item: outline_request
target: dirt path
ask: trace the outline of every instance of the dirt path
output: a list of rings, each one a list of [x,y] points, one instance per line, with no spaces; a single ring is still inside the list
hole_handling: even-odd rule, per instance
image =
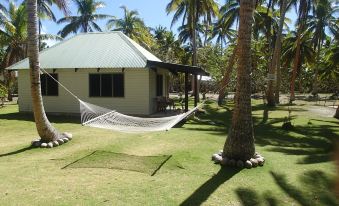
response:
[[[336,109],[337,108],[325,106],[308,106],[308,111],[318,116],[327,117],[333,117],[335,113]]]

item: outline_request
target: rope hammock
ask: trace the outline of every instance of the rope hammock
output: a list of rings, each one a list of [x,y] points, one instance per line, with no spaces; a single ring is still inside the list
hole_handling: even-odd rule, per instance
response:
[[[194,113],[204,102],[200,104],[188,112],[173,116],[168,117],[152,118],[144,118],[131,116],[122,114],[118,112],[83,101],[74,94],[45,70],[42,68],[40,69],[57,83],[71,95],[79,101],[80,105],[81,122],[83,126],[88,126],[98,128],[107,129],[124,132],[144,132],[161,131],[165,131],[170,130],[174,126]]]

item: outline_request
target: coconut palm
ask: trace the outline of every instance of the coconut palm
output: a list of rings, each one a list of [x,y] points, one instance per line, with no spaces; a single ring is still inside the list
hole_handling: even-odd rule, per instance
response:
[[[221,17],[220,17],[218,22],[221,23],[222,21],[223,26],[227,28],[230,28],[235,25],[236,28],[238,28],[239,18],[239,14],[240,6],[238,1],[236,0],[227,0],[225,4],[221,7],[219,12]]]
[[[0,26],[0,45],[4,45],[6,47],[4,60],[2,63],[2,67],[5,68],[12,64],[13,64],[22,59],[25,58],[26,52],[27,27],[26,9],[24,5],[17,6],[12,2],[10,2],[8,11],[5,18],[3,22],[3,26]]]
[[[173,32],[166,29],[166,27],[159,26],[152,30],[154,34],[154,37],[156,41],[157,49],[157,53],[158,57],[164,61],[169,62],[173,62],[179,63],[176,58],[178,57],[180,52],[179,50],[183,50],[180,47],[180,43],[176,38]]]
[[[27,40],[28,46],[28,54],[30,69],[31,93],[32,100],[33,106],[34,117],[36,125],[37,130],[42,142],[48,142],[56,140],[65,137],[65,134],[60,134],[51,124],[46,116],[43,104],[41,93],[40,70],[39,58],[38,31],[38,27],[37,29],[38,21],[37,0],[27,0],[26,4],[27,6],[27,30],[28,36]],[[55,0],[60,5],[66,6],[66,0]]]
[[[299,2],[299,6],[297,6],[297,1],[292,1],[292,3],[297,10],[298,15],[296,27],[297,27],[297,32],[296,47],[294,59],[293,64],[293,70],[290,85],[290,102],[294,101],[295,97],[294,88],[295,90],[295,82],[297,71],[299,68],[301,64],[300,60],[301,58],[301,40],[302,36],[305,31],[305,27],[308,15],[312,7],[311,2],[312,4],[312,0],[300,0]]]
[[[276,78],[275,80],[268,80],[267,99],[267,104],[270,106],[275,106],[276,103],[279,103],[279,93],[280,77],[280,63],[281,51],[282,33],[284,25],[285,15],[287,7],[288,2],[287,1],[289,0],[281,0],[280,11],[280,17],[279,21],[278,30],[276,34],[275,44],[273,54],[272,60],[271,64],[269,68],[269,74],[277,77]],[[276,81],[276,83],[274,86],[274,81]]]
[[[178,35],[178,39],[179,39],[181,43],[186,44],[184,43],[189,43],[192,47],[193,49],[192,40],[193,42],[192,37],[189,25],[185,24],[186,25],[179,26],[178,29],[179,34]],[[196,37],[196,43],[198,47],[201,47],[202,45],[202,40],[199,34]],[[203,25],[202,24],[198,24],[196,29],[198,32],[199,33],[203,33],[204,31]]]
[[[4,20],[6,17],[7,10],[5,6],[1,3],[0,4],[0,26],[4,21]]]
[[[216,38],[216,42],[220,45],[221,51],[222,53],[225,44],[226,46],[228,42],[233,41],[234,38],[236,34],[236,32],[235,30],[230,28],[230,26],[226,23],[222,21],[217,21],[219,22],[214,23],[212,32],[211,36],[212,38]]]
[[[253,17],[255,2],[254,0],[240,0],[240,20],[237,43],[237,52],[238,56],[237,69],[237,80],[234,111],[232,117],[232,123],[229,132],[229,134],[224,146],[223,155],[225,157],[243,161],[251,159],[255,153],[254,136],[251,109],[251,41]]]
[[[51,7],[53,4],[53,0],[37,0],[38,11],[38,15],[39,33],[39,48],[40,50],[41,42],[41,37],[42,21],[40,20],[44,19],[53,20],[51,21],[56,22],[56,18],[51,8]]]
[[[290,92],[291,90],[290,98],[294,98],[295,82],[298,74],[302,72],[302,66],[307,63],[311,66],[314,62],[314,52],[312,44],[312,33],[308,32],[304,32],[299,36],[298,32],[290,32],[286,37],[283,43],[282,52],[282,60],[284,65],[291,65],[292,67],[292,71],[290,85]],[[295,57],[297,52],[299,52],[300,56],[297,66],[295,70]],[[294,99],[290,99],[291,102]]]
[[[333,1],[329,0],[319,0],[316,5],[314,15],[310,15],[306,24],[307,29],[309,32],[313,32],[313,42],[314,48],[317,53],[317,61],[315,67],[315,72],[313,84],[313,89],[312,94],[318,94],[318,69],[320,62],[320,54],[322,47],[323,43],[327,36],[325,30],[327,29],[335,36],[339,34],[338,18],[334,16],[336,12],[339,12],[339,6],[332,6]]]
[[[58,24],[67,23],[68,23],[62,30],[57,33],[63,37],[65,37],[71,33],[84,32],[102,31],[98,24],[97,25],[96,21],[106,19],[112,17],[112,16],[104,14],[96,14],[97,10],[105,6],[105,3],[101,1],[91,0],[73,0],[77,8],[77,10],[78,16],[67,16],[62,18],[57,21]]]
[[[205,16],[205,22],[211,24],[212,22],[212,18],[218,15],[218,7],[217,3],[213,0],[172,0],[167,6],[166,11],[170,13],[174,12],[173,20],[172,21],[172,25],[177,22],[180,17],[183,17],[182,25],[189,25],[189,29],[192,37],[191,36],[193,51],[192,63],[195,67],[196,63],[197,35],[198,24],[200,20],[200,17]]]
[[[139,14],[137,10],[129,10],[126,6],[122,6],[119,8],[123,9],[124,15],[122,18],[118,19],[114,17],[110,19],[107,23],[107,25],[108,29],[112,29],[114,31],[120,31],[143,46],[150,50],[150,49],[153,45],[154,44],[153,39],[149,30],[145,25],[143,20],[139,17]]]
[[[220,16],[216,26],[215,29],[220,30],[222,30],[218,32],[227,33],[225,32],[230,33],[231,31],[231,27],[235,24],[236,24],[236,28],[238,27],[240,6],[238,1],[234,0],[228,0],[220,9],[219,14],[220,12]],[[233,49],[232,53],[226,66],[225,72],[219,86],[218,105],[221,105],[224,98],[225,98],[226,92],[226,88],[230,80],[231,74],[233,70],[234,64],[236,60],[236,46],[234,46]]]
[[[218,15],[218,4],[213,0],[171,0],[166,8],[167,13],[174,13],[171,25],[173,26],[180,18],[182,18],[182,22],[181,26],[187,25],[187,29],[189,30],[193,54],[192,52],[192,65],[195,66],[197,65],[197,32],[199,22],[201,17],[204,17],[206,23],[211,24],[212,22],[212,18]],[[199,93],[199,91],[192,90],[194,94]],[[192,88],[196,87],[192,84]],[[195,81],[191,81],[194,84]]]
[[[13,2],[10,2],[8,11],[2,10],[5,11],[2,21],[2,24],[0,24],[0,45],[4,47],[4,54],[0,66],[1,68],[5,68],[10,65],[15,63],[26,57],[26,53],[27,25],[25,5],[21,5],[17,7]],[[8,100],[12,101],[11,93],[9,89],[13,78],[13,74],[5,70],[1,72],[5,78],[5,83],[9,92],[8,93]]]

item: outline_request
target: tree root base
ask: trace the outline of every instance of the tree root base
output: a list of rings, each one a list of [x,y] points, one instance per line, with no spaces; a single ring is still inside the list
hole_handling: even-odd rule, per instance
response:
[[[51,148],[59,146],[66,143],[71,140],[73,139],[73,137],[71,133],[63,132],[65,133],[62,133],[60,138],[54,141],[46,142],[42,142],[41,139],[37,139],[32,141],[31,146],[32,144],[32,147],[49,148]]]
[[[213,160],[215,164],[219,164],[223,166],[234,167],[241,168],[245,168],[249,169],[254,168],[258,166],[263,166],[265,162],[265,158],[263,156],[256,152],[254,156],[250,159],[245,161],[241,160],[237,160],[222,156],[223,152],[221,149],[219,152],[212,155],[212,162]]]

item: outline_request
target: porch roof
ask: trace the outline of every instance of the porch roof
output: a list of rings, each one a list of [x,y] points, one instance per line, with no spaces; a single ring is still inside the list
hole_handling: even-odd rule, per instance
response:
[[[201,68],[196,66],[192,66],[177,64],[169,63],[158,61],[147,60],[147,67],[153,68],[156,67],[160,67],[166,69],[167,69],[171,72],[176,73],[187,73],[195,75],[210,76],[208,75],[210,74]]]

